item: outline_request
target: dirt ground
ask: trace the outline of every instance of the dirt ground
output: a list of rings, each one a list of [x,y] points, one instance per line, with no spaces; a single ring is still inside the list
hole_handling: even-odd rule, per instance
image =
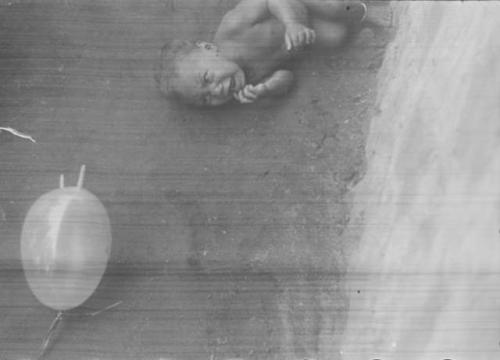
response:
[[[386,2],[374,2],[372,9],[384,28],[380,31],[364,30],[357,38],[335,53],[310,55],[297,64],[298,87],[286,98],[273,103],[208,110],[188,109],[164,100],[154,86],[153,70],[160,46],[169,38],[209,39],[224,11],[231,7],[235,1],[206,0],[188,1],[90,1],[53,0],[47,1],[3,1],[0,6],[0,126],[8,126],[33,136],[37,143],[0,132],[0,359],[34,359],[55,312],[38,303],[25,283],[19,256],[19,242],[22,223],[31,204],[44,193],[57,187],[60,173],[65,173],[67,183],[75,182],[80,164],[88,166],[85,187],[98,196],[108,210],[114,239],[109,266],[97,291],[83,306],[64,319],[47,354],[47,359],[282,359],[317,358],[340,359],[340,344],[347,317],[348,297],[345,287],[346,262],[360,235],[356,226],[349,226],[352,203],[351,190],[365,170],[365,142],[375,103],[376,78],[391,31],[391,11]],[[104,307],[121,300],[120,306],[94,317],[77,314]]]

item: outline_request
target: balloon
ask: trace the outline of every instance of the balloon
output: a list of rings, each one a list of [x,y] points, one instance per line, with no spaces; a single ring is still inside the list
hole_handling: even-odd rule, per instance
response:
[[[103,205],[95,195],[82,188],[85,166],[81,166],[77,187],[64,187],[64,179],[61,175],[60,188],[49,192],[37,199],[28,212],[23,225],[21,239],[21,256],[24,272],[29,286],[36,298],[43,304],[55,310],[62,311],[77,307],[90,297],[100,282],[109,258],[112,238],[109,218]]]

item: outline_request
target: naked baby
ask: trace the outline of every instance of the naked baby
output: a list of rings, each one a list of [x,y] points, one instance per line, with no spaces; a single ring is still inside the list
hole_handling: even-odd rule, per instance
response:
[[[162,92],[169,97],[174,97],[188,104],[203,106],[217,106],[233,101],[241,103],[251,103],[260,98],[284,95],[293,85],[293,73],[284,67],[287,61],[310,49],[331,49],[340,46],[343,42],[351,25],[358,24],[365,18],[367,11],[365,4],[359,1],[309,0],[242,0],[223,17],[212,42],[176,40],[171,41],[162,48],[160,66],[156,79]]]

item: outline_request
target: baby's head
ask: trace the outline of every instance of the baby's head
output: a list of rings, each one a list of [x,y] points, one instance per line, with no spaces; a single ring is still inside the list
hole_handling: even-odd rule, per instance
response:
[[[204,42],[193,42],[181,40],[173,40],[162,48],[161,54],[160,69],[156,76],[160,89],[166,96],[173,96],[189,104],[204,106],[214,106],[223,104],[233,99],[233,95],[245,86],[245,76],[243,71],[235,62],[225,59],[215,44]]]

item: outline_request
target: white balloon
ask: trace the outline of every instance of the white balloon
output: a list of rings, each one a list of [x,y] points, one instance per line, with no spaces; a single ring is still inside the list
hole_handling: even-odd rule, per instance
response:
[[[59,311],[67,310],[79,306],[92,295],[99,283],[106,268],[110,254],[112,238],[109,217],[103,205],[95,195],[82,188],[85,166],[82,166],[78,183],[76,187],[65,187],[61,179],[61,188],[48,192],[35,201],[29,210],[23,225],[21,240],[21,257],[26,279],[30,288],[37,299],[46,306]]]

